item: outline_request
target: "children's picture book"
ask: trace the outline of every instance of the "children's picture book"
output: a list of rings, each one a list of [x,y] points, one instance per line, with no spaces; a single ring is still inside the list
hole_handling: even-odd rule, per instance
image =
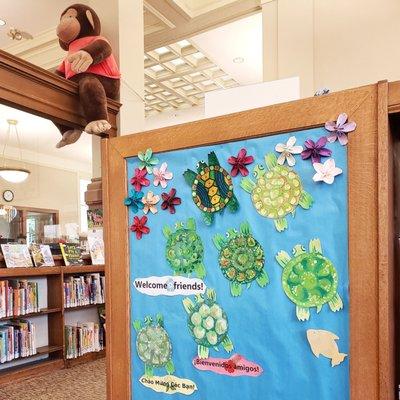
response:
[[[103,226],[103,210],[101,209],[90,209],[86,211],[88,212],[87,213],[88,229],[98,228],[102,228]]]
[[[60,247],[64,262],[66,266],[76,265],[80,265],[83,264],[82,253],[80,248],[78,244],[66,244],[60,243]]]
[[[5,261],[7,268],[28,267],[33,267],[33,265],[28,246],[25,244],[1,244],[1,248]]]
[[[103,265],[105,262],[104,252],[103,229],[93,229],[88,231],[88,242],[89,250],[93,266],[94,265]]]
[[[37,244],[31,244],[30,249],[32,256],[34,264],[37,267],[46,267],[53,266],[55,265],[52,253],[49,245]]]

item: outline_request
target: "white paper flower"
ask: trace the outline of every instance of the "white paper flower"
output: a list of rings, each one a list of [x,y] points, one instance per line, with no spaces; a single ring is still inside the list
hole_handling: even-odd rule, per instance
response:
[[[296,140],[297,139],[293,136],[288,139],[287,144],[279,143],[276,145],[275,150],[280,153],[281,153],[277,161],[278,164],[283,165],[286,160],[289,166],[294,166],[296,162],[295,158],[294,158],[293,154],[299,154],[303,151],[303,147],[301,146],[295,146]]]
[[[323,163],[314,163],[313,166],[316,171],[316,173],[313,177],[314,182],[322,181],[328,184],[332,184],[334,181],[335,176],[342,174],[343,170],[337,167],[336,167],[334,159],[329,159]]]

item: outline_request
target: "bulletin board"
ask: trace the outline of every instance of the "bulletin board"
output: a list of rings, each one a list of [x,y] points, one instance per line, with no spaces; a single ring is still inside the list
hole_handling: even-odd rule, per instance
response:
[[[376,273],[379,267],[378,230],[378,212],[372,203],[379,198],[377,166],[374,162],[374,153],[379,145],[376,133],[379,126],[377,115],[379,84],[352,91],[265,108],[180,126],[110,140],[103,148],[103,159],[107,169],[105,184],[105,208],[109,271],[107,304],[110,311],[108,321],[108,393],[110,398],[143,399],[235,399],[251,398],[332,400],[378,398],[383,390],[380,367],[373,357],[383,360],[391,355],[379,353],[379,343],[391,340],[380,331],[378,310],[382,300]]]

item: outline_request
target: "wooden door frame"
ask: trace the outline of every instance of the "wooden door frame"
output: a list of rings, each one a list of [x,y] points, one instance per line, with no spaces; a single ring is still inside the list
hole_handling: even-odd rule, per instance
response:
[[[350,328],[350,391],[352,400],[378,399],[383,400],[394,400],[394,350],[393,294],[392,277],[393,273],[392,160],[390,149],[391,140],[388,125],[388,110],[400,97],[400,91],[389,89],[388,82],[383,82],[320,97],[310,98],[171,127],[106,140],[102,141],[103,197],[105,224],[107,291],[107,391],[109,399],[131,400],[130,355],[129,245],[128,212],[123,200],[127,195],[127,182],[126,159],[137,155],[138,151],[151,147],[155,153],[265,136],[323,126],[326,121],[335,119],[339,113],[344,112],[358,124],[357,131],[350,136],[348,148],[349,234]]]

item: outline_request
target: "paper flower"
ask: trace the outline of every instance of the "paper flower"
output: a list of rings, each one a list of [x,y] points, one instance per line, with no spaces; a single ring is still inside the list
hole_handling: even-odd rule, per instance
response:
[[[163,203],[162,201],[161,208],[164,210],[168,210],[172,214],[176,213],[175,207],[176,205],[180,205],[182,200],[178,197],[176,197],[176,189],[172,188],[169,193],[162,193],[162,197]]]
[[[299,154],[303,151],[303,147],[301,146],[295,146],[296,140],[295,136],[291,136],[288,140],[286,144],[280,143],[279,143],[275,146],[275,150],[280,153],[281,153],[277,161],[278,164],[283,165],[286,160],[289,166],[294,166],[296,162],[295,158],[294,158],[293,154]]]
[[[150,230],[150,228],[146,226],[147,220],[148,220],[147,216],[143,216],[140,218],[136,216],[135,215],[134,220],[134,221],[130,228],[131,231],[136,233],[136,237],[139,241],[141,239],[143,234],[149,234]]]
[[[159,163],[159,159],[154,156],[151,147],[144,152],[139,152],[138,155],[139,161],[140,159],[139,165],[139,169],[141,170],[146,169],[150,175],[153,171],[153,167]]]
[[[341,113],[338,117],[337,121],[330,121],[325,123],[325,129],[331,132],[327,136],[328,141],[332,143],[336,141],[337,138],[340,144],[344,146],[348,143],[348,139],[347,134],[355,130],[356,128],[356,123],[353,121],[348,121],[348,117],[346,113]]]
[[[130,197],[129,195],[126,199],[125,197],[124,203],[126,206],[130,206],[133,212],[137,213],[140,208],[140,210],[144,208],[144,205],[142,201],[144,194],[143,192],[138,192],[131,190],[130,193]]]
[[[173,173],[167,170],[167,163],[165,162],[161,164],[160,168],[155,167],[153,168],[154,180],[154,186],[162,185],[160,186],[165,189],[167,186],[167,180],[171,180],[173,177]]]
[[[316,172],[316,173],[313,177],[314,182],[322,181],[328,184],[332,184],[334,181],[335,176],[339,175],[343,172],[341,168],[336,167],[334,159],[328,159],[328,160],[323,163],[324,164],[318,163],[314,163],[313,166]]]
[[[224,369],[229,373],[234,373],[236,368],[236,365],[234,361],[233,360],[229,360],[224,363]]]
[[[232,165],[231,174],[235,178],[239,172],[242,176],[246,176],[250,173],[246,167],[246,166],[254,162],[254,157],[252,156],[247,156],[247,150],[243,148],[242,148],[237,155],[237,157],[231,156],[228,160],[228,164]]]
[[[132,177],[130,183],[134,186],[135,190],[135,191],[140,192],[143,186],[148,186],[150,185],[150,181],[146,178],[147,172],[148,171],[144,169],[142,170],[136,167],[134,176]]]
[[[331,156],[332,152],[331,150],[324,147],[327,142],[327,137],[321,137],[316,143],[310,139],[305,140],[305,147],[306,149],[302,151],[301,156],[303,160],[307,159],[311,157],[312,163],[320,162],[322,157],[327,157]]]
[[[148,214],[149,210],[152,214],[156,214],[158,211],[155,205],[159,202],[160,198],[158,195],[154,195],[153,191],[149,191],[142,199],[142,204],[143,202],[144,206],[143,210],[144,214]]]

